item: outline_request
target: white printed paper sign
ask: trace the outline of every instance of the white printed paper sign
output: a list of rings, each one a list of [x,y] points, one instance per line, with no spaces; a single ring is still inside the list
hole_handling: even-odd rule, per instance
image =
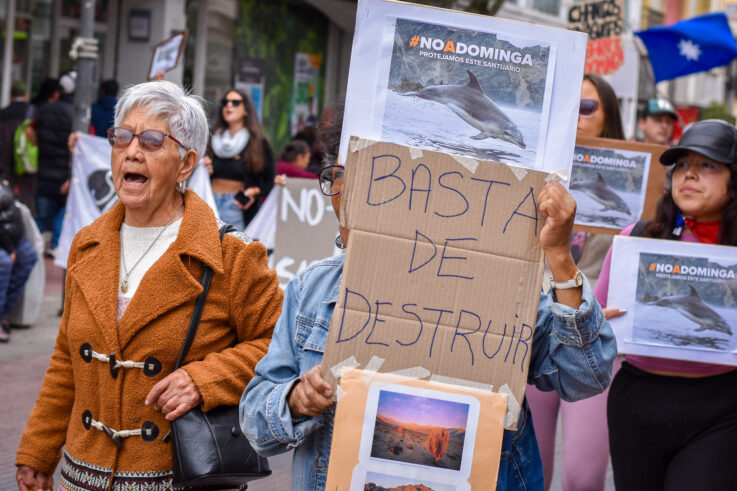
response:
[[[607,304],[612,307],[627,308],[628,314],[609,321],[616,332],[619,352],[675,359],[724,364],[737,365],[737,251],[736,247],[617,236],[614,239],[610,283]]]
[[[568,168],[575,134],[579,92],[570,87],[580,87],[585,53],[585,36],[581,33],[535,26],[465,13],[379,0],[363,0],[359,3],[348,84],[341,153],[344,162],[349,135],[552,172]]]
[[[575,224],[582,225],[609,228],[620,230],[640,219],[645,201],[651,157],[651,153],[598,147],[576,146],[569,189],[577,204]]]

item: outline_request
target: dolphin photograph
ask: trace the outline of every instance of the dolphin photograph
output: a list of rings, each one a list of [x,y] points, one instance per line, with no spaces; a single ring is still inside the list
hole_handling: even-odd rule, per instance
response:
[[[413,96],[443,104],[464,121],[480,132],[470,138],[476,140],[495,138],[508,142],[524,149],[526,148],[523,136],[513,121],[501,110],[494,103],[485,93],[477,77],[468,69],[469,80],[467,84],[461,85],[431,85],[414,92],[406,92],[404,96]]]
[[[700,280],[698,275],[684,275],[688,280],[677,279],[681,274],[658,274],[655,270],[658,264],[678,264],[682,269],[697,264],[705,271],[711,266],[707,259],[687,258],[677,259],[672,256],[641,253],[632,335],[632,341],[638,343],[706,350],[737,351],[737,300],[733,291],[737,286],[734,280],[718,282]]]
[[[619,230],[639,220],[644,205],[651,154],[641,152],[590,147],[576,146],[569,189],[577,204],[575,224],[598,227],[610,228]]]
[[[453,153],[480,159],[534,168],[540,168],[547,130],[552,77],[552,48],[543,41],[466,30],[402,19],[397,19],[381,129],[381,140],[446,153]]]

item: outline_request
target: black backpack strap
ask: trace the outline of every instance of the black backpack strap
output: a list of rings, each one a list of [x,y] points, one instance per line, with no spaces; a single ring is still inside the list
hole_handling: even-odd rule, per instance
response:
[[[210,283],[213,273],[212,269],[208,266],[204,265],[201,281],[201,285],[203,290],[197,298],[195,304],[190,324],[182,347],[177,360],[174,370],[178,369],[192,344],[197,331],[207,295],[209,290]],[[225,224],[219,230],[220,241],[222,242],[224,235],[229,232],[237,230],[231,224]]]

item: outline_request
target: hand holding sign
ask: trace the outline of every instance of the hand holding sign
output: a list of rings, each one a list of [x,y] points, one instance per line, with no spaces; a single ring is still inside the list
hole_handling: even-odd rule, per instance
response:
[[[332,390],[329,384],[322,377],[321,368],[319,364],[306,372],[292,388],[288,396],[287,400],[292,417],[313,416],[317,416],[334,403],[328,399],[332,394]]]

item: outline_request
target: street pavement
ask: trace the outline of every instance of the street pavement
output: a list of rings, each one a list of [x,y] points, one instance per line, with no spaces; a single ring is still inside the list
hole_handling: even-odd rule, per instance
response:
[[[37,324],[30,328],[13,329],[10,343],[0,345],[0,491],[17,491],[14,461],[22,432],[34,403],[52,352],[59,321],[58,312],[61,306],[62,278],[62,270],[52,264],[51,260],[46,259],[47,278],[41,310]],[[291,486],[291,453],[269,458],[273,473],[269,478],[251,483],[247,489],[254,491],[274,491],[289,490]],[[556,472],[550,491],[562,491],[560,465],[556,465]],[[559,424],[556,449],[556,463],[562,462],[562,441]],[[614,491],[610,468],[606,480],[606,491]],[[54,480],[58,483],[58,470]]]

